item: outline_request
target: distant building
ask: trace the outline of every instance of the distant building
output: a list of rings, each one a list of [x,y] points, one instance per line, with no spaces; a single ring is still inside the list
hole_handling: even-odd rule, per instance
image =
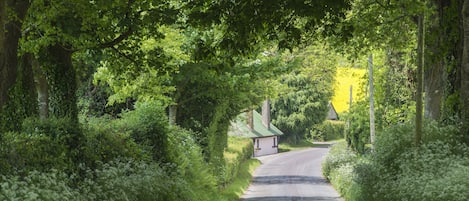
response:
[[[327,115],[327,120],[339,120],[339,118],[338,114],[335,109],[332,103],[333,102],[329,102],[328,106],[329,108],[328,117]]]
[[[278,144],[280,136],[284,133],[281,131],[270,122],[270,102],[268,100],[264,102],[262,109],[262,115],[254,110],[252,110],[238,116],[236,120],[232,122],[230,129],[229,134],[235,136],[240,136],[249,138],[253,139],[254,151],[253,155],[254,157],[278,153]]]

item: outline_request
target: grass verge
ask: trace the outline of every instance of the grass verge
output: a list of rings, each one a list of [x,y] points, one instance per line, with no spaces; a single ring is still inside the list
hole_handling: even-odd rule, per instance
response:
[[[237,177],[235,177],[231,184],[229,184],[226,188],[222,190],[222,196],[228,201],[237,201],[243,194],[249,185],[251,181],[253,173],[258,166],[260,165],[260,161],[256,159],[250,159],[243,162],[240,167],[239,170]]]

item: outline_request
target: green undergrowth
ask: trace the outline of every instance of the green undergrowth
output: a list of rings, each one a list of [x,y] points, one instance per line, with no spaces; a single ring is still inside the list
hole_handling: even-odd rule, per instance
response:
[[[224,152],[225,166],[224,164],[223,173],[220,179],[220,184],[221,182],[222,187],[225,187],[231,183],[234,178],[236,178],[239,171],[242,163],[247,160],[250,159],[253,153],[253,146],[251,138],[243,138],[230,136],[228,139],[228,145]]]
[[[242,196],[244,192],[248,187],[252,178],[252,176],[256,168],[260,165],[260,161],[256,159],[250,159],[245,161],[240,165],[238,173],[236,177],[226,188],[222,190],[222,196],[228,201],[237,201]]]
[[[413,135],[414,126],[410,124],[397,125],[378,133],[376,138],[374,151],[363,154],[356,154],[343,143],[339,143],[333,146],[323,162],[323,174],[347,201],[372,201],[376,200],[389,201],[399,200],[418,201],[435,201],[444,200],[461,201],[469,199],[469,173],[469,147],[461,143],[457,127],[440,125],[433,123],[427,123],[424,128],[424,136],[421,146],[414,146]]]
[[[158,104],[147,103],[137,105],[135,110],[126,112],[118,118],[108,117],[88,118],[77,126],[66,119],[31,119],[26,121],[21,132],[1,133],[0,151],[0,200],[78,200],[82,201],[95,200],[152,201],[207,200],[235,200],[250,181],[250,174],[257,163],[247,159],[251,157],[253,145],[250,139],[229,138],[222,173],[213,171],[211,164],[205,161],[201,148],[194,139],[194,132],[174,126],[169,126],[164,112]],[[77,137],[82,140],[76,142]]]

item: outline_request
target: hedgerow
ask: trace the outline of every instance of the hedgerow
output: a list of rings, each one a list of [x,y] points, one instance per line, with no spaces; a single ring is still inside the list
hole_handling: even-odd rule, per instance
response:
[[[400,200],[419,201],[456,200],[456,201],[469,199],[468,189],[469,185],[469,147],[459,142],[458,129],[453,126],[442,126],[435,123],[427,123],[424,129],[424,138],[421,146],[415,146],[413,142],[413,126],[409,124],[397,125],[378,133],[374,151],[358,156],[349,161],[351,154],[343,154],[351,152],[346,146],[339,144],[334,146],[324,162],[323,167],[324,173],[346,200],[351,201],[357,200],[364,201],[381,200],[388,201]]]

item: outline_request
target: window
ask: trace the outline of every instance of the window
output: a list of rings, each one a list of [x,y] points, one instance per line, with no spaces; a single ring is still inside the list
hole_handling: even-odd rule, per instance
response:
[[[260,150],[260,148],[259,139],[256,139],[257,143],[256,142],[257,146],[256,150]]]
[[[273,144],[272,148],[277,148],[278,146],[277,141],[277,137],[273,137]]]

